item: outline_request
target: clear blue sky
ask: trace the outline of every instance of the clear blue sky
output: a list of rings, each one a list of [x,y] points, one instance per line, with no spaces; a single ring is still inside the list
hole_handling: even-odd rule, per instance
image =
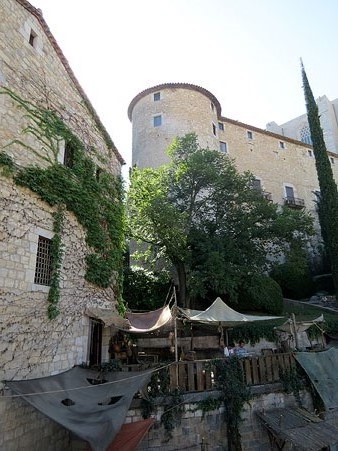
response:
[[[127,117],[127,108],[133,97],[143,90],[157,84],[169,82],[185,82],[199,85],[211,91],[222,104],[222,115],[263,128],[272,120],[282,123],[305,112],[299,58],[302,57],[315,98],[325,94],[332,100],[338,97],[338,0],[114,0],[30,0],[34,6],[42,9],[44,17],[75,73],[128,166],[131,162],[131,125]]]

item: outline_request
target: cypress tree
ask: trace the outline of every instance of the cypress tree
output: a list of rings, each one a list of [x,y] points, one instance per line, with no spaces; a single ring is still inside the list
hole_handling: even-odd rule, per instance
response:
[[[301,63],[303,86],[306,104],[308,120],[310,129],[320,191],[320,205],[321,213],[319,217],[324,242],[330,261],[333,280],[337,299],[338,299],[338,193],[324,139],[319,117],[318,108],[311,89],[308,80],[303,64]]]

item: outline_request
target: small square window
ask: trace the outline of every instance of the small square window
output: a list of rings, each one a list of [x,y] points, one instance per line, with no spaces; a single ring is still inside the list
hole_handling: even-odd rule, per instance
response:
[[[156,92],[153,97],[154,101],[157,101],[161,100],[161,94],[160,92]]]
[[[33,47],[34,47],[35,41],[36,36],[37,38],[37,34],[32,30],[30,31],[29,40],[29,44]]]
[[[216,125],[213,123],[212,125],[213,135],[216,136]]]
[[[251,140],[253,139],[253,132],[251,131],[247,131],[247,138]]]
[[[252,188],[257,191],[262,191],[262,188],[261,181],[262,180],[254,178],[256,179],[253,179],[252,184]]]
[[[153,117],[153,123],[154,127],[158,127],[162,125],[162,116],[160,115],[158,115]]]
[[[225,131],[224,130],[224,124],[219,122],[218,124],[219,130]]]
[[[281,141],[279,141],[279,148],[284,149],[285,149],[285,142]]]
[[[41,236],[39,236],[38,241],[38,247],[37,252],[35,273],[34,282],[36,284],[47,286],[50,286],[51,278],[51,239]]]
[[[309,157],[313,157],[313,153],[312,150],[309,149],[307,152]]]
[[[220,151],[224,153],[225,153],[229,152],[227,150],[227,144],[226,142],[222,142],[221,140],[220,145]]]
[[[335,164],[335,161],[333,157],[330,157],[331,164]]]

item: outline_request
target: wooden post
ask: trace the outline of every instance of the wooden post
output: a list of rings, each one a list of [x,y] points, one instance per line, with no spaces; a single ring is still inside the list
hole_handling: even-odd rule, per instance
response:
[[[295,314],[293,313],[291,314],[292,322],[292,328],[294,332],[295,340],[295,344],[296,350],[299,350],[299,346],[297,330],[296,323]]]
[[[177,389],[179,385],[178,364],[178,352],[177,333],[177,303],[176,290],[174,285],[174,333],[175,353],[175,357],[176,377],[176,385]]]

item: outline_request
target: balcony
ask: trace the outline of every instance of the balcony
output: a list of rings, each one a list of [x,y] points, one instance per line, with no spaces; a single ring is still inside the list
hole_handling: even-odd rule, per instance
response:
[[[262,191],[262,194],[263,198],[270,202],[272,202],[273,198],[272,200],[272,194],[270,192]]]
[[[285,198],[284,199],[284,204],[291,208],[298,209],[302,209],[306,206],[305,205],[304,199],[297,198],[293,197],[287,197]]]

